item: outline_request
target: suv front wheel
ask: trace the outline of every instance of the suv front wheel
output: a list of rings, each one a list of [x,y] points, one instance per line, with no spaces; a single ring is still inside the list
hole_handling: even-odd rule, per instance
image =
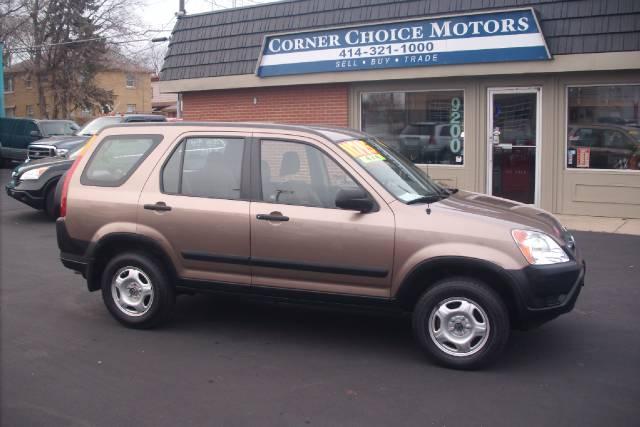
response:
[[[416,305],[413,315],[413,329],[419,343],[429,356],[444,366],[460,369],[476,369],[491,363],[503,350],[507,342],[510,329],[508,312],[500,296],[484,283],[474,279],[461,277],[442,280],[426,291]]]
[[[172,311],[175,300],[173,289],[167,279],[167,275],[156,260],[143,254],[131,252],[118,255],[111,259],[105,267],[102,277],[102,294],[104,302],[109,311],[118,321],[127,326],[135,328],[150,328],[167,319]]]

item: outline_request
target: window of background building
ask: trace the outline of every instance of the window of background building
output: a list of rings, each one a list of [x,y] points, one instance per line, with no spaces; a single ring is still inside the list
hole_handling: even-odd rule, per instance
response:
[[[640,170],[640,85],[610,85],[602,86],[568,87],[567,138],[567,167],[585,169],[609,169]]]
[[[33,117],[34,115],[34,110],[33,105],[26,105],[26,116],[29,117]]]
[[[11,118],[15,117],[15,107],[11,107],[9,108],[5,108],[5,115],[7,118]]]
[[[4,82],[4,91],[7,92],[13,92],[14,90],[13,81],[13,77],[5,77]]]
[[[129,113],[135,113],[136,111],[136,104],[127,104],[127,108],[126,112]]]
[[[448,91],[404,92],[364,93],[361,99],[362,130],[379,138],[415,163],[426,164],[462,165],[464,161],[464,94],[462,90],[452,90]]]
[[[134,74],[127,74],[126,77],[126,87],[129,88],[135,88],[136,86],[136,79]]]
[[[25,88],[28,89],[32,89],[32,78],[31,74],[27,74],[25,77]]]

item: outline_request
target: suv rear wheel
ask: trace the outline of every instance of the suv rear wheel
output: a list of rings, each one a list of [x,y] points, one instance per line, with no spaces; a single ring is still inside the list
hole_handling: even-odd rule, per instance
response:
[[[127,326],[135,328],[150,328],[167,319],[172,311],[175,300],[174,292],[168,280],[166,273],[155,259],[139,253],[130,252],[118,255],[110,260],[104,270],[102,277],[102,294],[104,302],[109,311],[118,321]]]
[[[503,350],[507,342],[510,329],[508,312],[500,297],[484,283],[470,278],[450,278],[439,282],[425,292],[416,305],[413,315],[413,329],[419,343],[429,356],[444,366],[460,369],[476,369],[491,363]]]

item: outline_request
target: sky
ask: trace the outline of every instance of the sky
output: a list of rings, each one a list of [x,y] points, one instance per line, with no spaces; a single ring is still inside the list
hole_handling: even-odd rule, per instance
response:
[[[149,66],[156,72],[160,71],[162,60],[168,42],[156,43],[149,42],[152,38],[169,37],[176,21],[176,13],[179,7],[179,0],[138,0],[131,3],[137,6],[134,12],[139,18],[142,29],[146,30],[146,34],[132,42],[121,45],[126,55],[132,58],[136,58]],[[188,15],[236,7],[246,7],[275,2],[281,0],[185,0],[185,8]],[[127,40],[120,39],[120,43]]]
[[[179,0],[145,0],[139,3],[145,4],[137,12],[145,26],[153,30],[154,36],[169,36],[172,29],[175,23],[175,14],[178,10]],[[188,14],[192,14],[233,7],[244,7],[253,5],[273,2],[278,0],[185,0],[185,8]]]

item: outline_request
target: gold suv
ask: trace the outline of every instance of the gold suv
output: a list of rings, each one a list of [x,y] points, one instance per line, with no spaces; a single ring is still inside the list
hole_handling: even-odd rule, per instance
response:
[[[100,290],[108,310],[120,322],[130,327],[148,328],[169,317],[177,294],[196,291],[227,292],[257,295],[267,298],[347,304],[399,310],[412,314],[416,339],[428,355],[446,366],[473,369],[494,360],[506,345],[510,328],[537,325],[572,309],[583,284],[585,267],[571,236],[552,215],[535,207],[480,194],[443,188],[382,142],[362,133],[345,129],[242,123],[121,124],[103,129],[68,171],[62,188],[61,216],[57,221],[57,234],[63,265],[84,274],[90,291]]]

